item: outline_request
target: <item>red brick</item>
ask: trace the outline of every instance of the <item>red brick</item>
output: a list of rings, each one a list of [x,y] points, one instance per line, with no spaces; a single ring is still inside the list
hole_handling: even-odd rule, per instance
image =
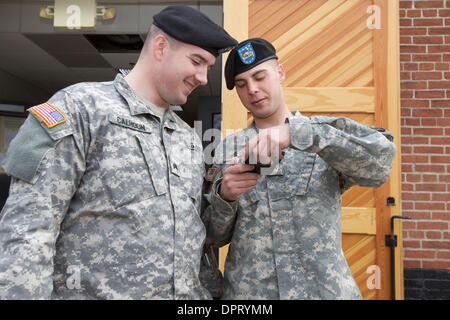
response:
[[[437,118],[421,118],[421,125],[425,127],[436,127],[437,122],[436,119]]]
[[[448,228],[448,224],[447,222],[427,221],[418,221],[417,224],[417,229],[422,230],[447,230]],[[432,247],[432,245],[436,245],[432,242],[430,243],[428,243],[428,248]],[[450,240],[448,243],[450,244]],[[422,244],[423,246],[423,241]]]
[[[442,182],[450,182],[450,175],[445,175],[441,174],[440,176],[439,174],[439,181]],[[450,218],[450,213],[449,216]]]
[[[430,259],[435,258],[436,254],[437,253],[433,250],[415,250],[405,249],[405,253],[404,253],[406,258],[421,258]]]
[[[411,115],[411,110],[410,108],[402,107],[401,108],[401,117],[410,117]]]
[[[409,144],[413,145],[424,144],[428,144],[429,142],[429,138],[427,137],[416,137],[412,136],[414,137],[402,137],[402,146],[403,144],[407,145]],[[441,144],[439,143],[431,143],[434,144]],[[449,139],[450,141],[450,138]]]
[[[418,183],[415,185],[416,191],[430,191],[445,192],[446,190],[446,185],[441,184],[437,183],[424,183],[420,184]]]
[[[422,10],[407,10],[406,12],[406,16],[412,18],[417,18],[422,16]]]
[[[450,164],[450,156],[431,156],[431,162],[434,163],[445,163]]]
[[[442,17],[450,17],[450,9],[440,9],[439,12],[439,16]]]
[[[402,155],[401,160],[402,158],[402,163],[429,163],[429,161],[428,156],[407,155]]]
[[[411,55],[409,54],[400,54],[400,61],[403,62],[410,62],[411,60]]]
[[[422,180],[422,178],[420,174],[407,174],[406,177],[406,181],[411,182],[421,182]],[[416,198],[410,197],[404,197],[403,195],[403,199],[406,200],[417,200]],[[407,162],[409,161],[404,161],[402,157],[402,162]],[[423,199],[426,200],[430,200],[428,199]]]
[[[450,241],[422,241],[422,248],[437,249],[450,249]],[[448,228],[448,225],[447,223],[443,223],[447,226],[446,228]]]
[[[402,81],[407,80],[411,80],[411,72],[401,72],[400,75],[400,80]]]
[[[402,192],[402,199],[407,200],[421,200],[423,201],[430,200],[430,193],[426,193],[410,192]]]
[[[450,81],[429,81],[429,89],[450,89]]]
[[[399,8],[406,9],[412,8],[412,1],[399,1]]]
[[[450,107],[450,100],[446,99],[447,100],[435,100],[431,102],[433,108],[446,108]]]
[[[402,146],[401,149],[402,154],[411,154],[412,152],[412,147],[410,146]],[[450,154],[450,149],[449,152]]]
[[[431,218],[434,220],[449,220],[450,222],[450,213],[448,212],[433,212]]]
[[[448,260],[450,260],[450,251],[438,251],[437,254],[437,259]]]
[[[412,172],[412,165],[410,164],[402,164],[402,170],[400,171],[405,172]]]
[[[434,135],[439,136],[443,135],[443,128],[414,128],[413,131],[415,135],[428,135],[426,136]]]
[[[425,182],[437,182],[438,180],[438,179],[437,175],[429,174],[424,174],[422,178],[422,181]]]
[[[416,28],[400,28],[400,35],[404,36],[407,35],[427,35],[427,28],[420,28],[414,27]]]
[[[431,219],[431,212],[429,211],[409,211],[403,210],[403,215],[405,216],[409,216],[411,219],[416,220],[427,220]],[[414,224],[408,227],[411,229],[416,229],[416,224],[417,223],[413,222]],[[412,221],[410,220],[403,220],[404,223]],[[404,227],[406,226],[404,225],[403,225]]]
[[[412,184],[402,183],[401,188],[402,191],[414,191],[414,184]]]
[[[420,63],[419,67],[421,71],[431,71],[435,70],[435,63]],[[414,71],[416,70],[412,70],[410,71]]]
[[[433,164],[427,165],[423,165],[417,164],[419,165],[415,165],[415,171],[418,172],[440,173],[444,173],[445,171],[445,165],[439,165]],[[431,191],[429,190],[423,190],[426,191]]]
[[[424,239],[425,237],[425,232],[423,231],[409,231],[409,238],[414,239]]]
[[[421,261],[419,260],[411,260],[405,259],[403,263],[405,269],[406,268],[421,268],[422,266]]]
[[[428,52],[431,53],[446,53],[450,51],[450,45],[429,45],[428,48]],[[416,52],[418,52],[417,50]]]
[[[437,126],[444,127],[450,127],[450,118],[444,118],[440,119],[437,119]]]
[[[430,143],[430,144],[435,145],[450,145],[450,137],[442,137],[436,138],[438,137],[432,137]]]
[[[427,52],[426,47],[427,46],[411,45],[401,45],[400,48],[400,52],[403,53],[425,53]]]
[[[413,43],[416,44],[443,44],[443,40],[442,36],[414,36],[413,39]]]
[[[442,146],[414,146],[414,153],[418,153],[435,154],[442,154],[444,149],[443,148]]]
[[[404,247],[415,248],[421,248],[420,243],[420,241],[414,240],[404,240],[403,243]]]
[[[442,72],[412,72],[412,80],[440,80],[444,77],[442,77]]]
[[[402,209],[405,210],[413,210],[414,206],[414,202],[410,201],[402,201]]]
[[[429,239],[437,240],[438,239],[442,239],[442,232],[438,231],[427,231],[426,234],[426,238]]]
[[[435,27],[430,27],[428,30],[429,35],[450,35],[450,27],[441,27],[443,28]]]
[[[422,119],[418,118],[403,118],[404,121],[405,119],[405,126],[420,126],[420,120]],[[406,152],[404,151],[406,150],[402,149],[402,153]]]
[[[430,101],[428,100],[407,99],[402,99],[401,104],[401,105],[405,107],[416,108],[428,108],[430,105]]]
[[[450,201],[450,193],[432,193],[432,201]],[[450,212],[449,215],[450,217]]]
[[[412,82],[402,82],[401,84],[401,88],[404,89],[426,89],[427,87],[427,83],[424,81],[418,81],[414,82],[410,81]]]
[[[422,268],[443,269],[450,269],[450,261],[429,261],[425,260],[421,262],[422,264]]]
[[[412,56],[412,60],[407,60],[410,61],[419,61],[417,62],[424,61],[428,61],[441,62],[442,60],[442,58],[440,54],[413,54]]]
[[[417,210],[445,210],[445,203],[437,202],[422,202],[416,201],[414,204],[414,209]]]
[[[436,63],[435,66],[435,70],[438,71],[445,71],[450,70],[450,64],[448,63]]]
[[[401,134],[404,135],[411,135],[412,133],[412,128],[406,127],[401,127]]]
[[[414,23],[413,21],[414,26],[444,26],[443,19],[437,18],[434,19],[414,19]]]
[[[399,26],[402,27],[408,27],[412,26],[412,19],[405,18],[401,18],[399,21]],[[441,24],[440,26],[442,26]]]
[[[437,17],[438,10],[434,9],[432,10],[423,10],[423,12],[422,12],[424,17],[428,17],[429,18],[433,17]]]
[[[438,0],[433,1],[429,0],[425,1],[415,1],[414,3],[414,7],[417,8],[443,8],[444,6],[444,1],[442,0],[438,1]]]
[[[440,109],[413,109],[412,112],[412,116],[415,117],[442,117],[442,110]],[[436,133],[442,135],[442,133],[438,133],[440,132]],[[435,129],[434,127],[433,130]]]
[[[400,44],[412,44],[412,37],[408,36],[401,36],[400,39]],[[442,42],[441,43],[442,45]]]
[[[401,92],[401,99],[408,99],[413,98],[414,94],[413,91],[403,90]]]

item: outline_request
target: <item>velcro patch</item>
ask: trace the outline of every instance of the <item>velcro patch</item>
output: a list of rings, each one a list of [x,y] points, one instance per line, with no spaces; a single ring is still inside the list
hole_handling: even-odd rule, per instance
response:
[[[215,176],[217,169],[218,168],[211,167],[213,168],[209,168],[206,174],[206,179],[207,181],[212,182]]]
[[[67,120],[66,116],[54,106],[47,102],[33,107],[29,109],[29,110],[34,114],[46,124],[48,128],[51,128],[59,124],[66,122]]]

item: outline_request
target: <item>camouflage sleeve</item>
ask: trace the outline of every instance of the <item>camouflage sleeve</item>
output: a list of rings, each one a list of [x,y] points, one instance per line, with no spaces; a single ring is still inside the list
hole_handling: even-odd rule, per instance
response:
[[[222,143],[216,149],[216,154],[214,158],[214,165],[208,169],[207,176],[207,180],[209,180],[208,186],[205,190],[204,198],[207,200],[207,204],[203,213],[203,221],[205,225],[207,234],[206,239],[206,244],[218,247],[225,245],[231,241],[231,239],[236,219],[236,214],[238,205],[238,201],[229,202],[221,198],[218,191],[219,191],[223,176],[223,172],[226,168],[226,164],[221,152],[222,148]]]
[[[75,141],[75,131],[68,121],[48,129],[35,115],[30,113],[26,121],[11,144],[8,152],[5,170],[12,178],[9,196],[3,210],[3,216],[0,222],[0,299],[50,299],[53,286],[53,260],[56,240],[60,231],[60,226],[84,170],[84,159],[79,148],[80,144]],[[63,107],[67,102],[64,94],[57,94],[50,100],[54,106]],[[12,165],[17,162],[29,162],[26,167]]]
[[[381,133],[374,129],[347,118],[342,118],[318,116],[309,118],[301,116],[289,118],[291,133],[291,146],[300,150],[317,154],[340,173],[343,190],[355,184],[371,187],[379,187],[388,179],[393,163],[397,147]]]

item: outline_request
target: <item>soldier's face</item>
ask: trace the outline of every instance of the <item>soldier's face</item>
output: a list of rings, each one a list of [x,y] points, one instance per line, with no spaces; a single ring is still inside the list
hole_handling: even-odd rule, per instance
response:
[[[235,84],[236,90],[241,101],[244,105],[252,114],[254,118],[265,119],[274,114],[279,108],[282,102],[282,92],[281,83],[284,81],[285,77],[284,69],[277,62],[277,60],[269,60],[235,77]]]
[[[161,92],[163,99],[170,104],[181,105],[186,103],[188,95],[198,86],[207,84],[207,72],[211,69],[215,62],[215,56],[203,49],[189,44],[178,42],[177,45],[169,49],[165,58],[163,75],[161,77]]]

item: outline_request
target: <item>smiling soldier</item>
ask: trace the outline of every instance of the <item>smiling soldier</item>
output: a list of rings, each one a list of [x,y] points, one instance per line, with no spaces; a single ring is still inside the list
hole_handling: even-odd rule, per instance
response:
[[[183,6],[169,6],[156,15],[136,66],[125,78],[120,75],[110,82],[76,84],[58,92],[47,102],[30,109],[30,115],[11,144],[5,166],[6,172],[13,177],[10,195],[4,207],[0,228],[0,299],[202,299],[211,297],[199,280],[200,257],[205,237],[205,229],[199,215],[203,175],[201,139],[168,106],[185,104],[188,96],[197,86],[207,84],[207,73],[220,53],[238,43],[221,28],[197,10]]]

